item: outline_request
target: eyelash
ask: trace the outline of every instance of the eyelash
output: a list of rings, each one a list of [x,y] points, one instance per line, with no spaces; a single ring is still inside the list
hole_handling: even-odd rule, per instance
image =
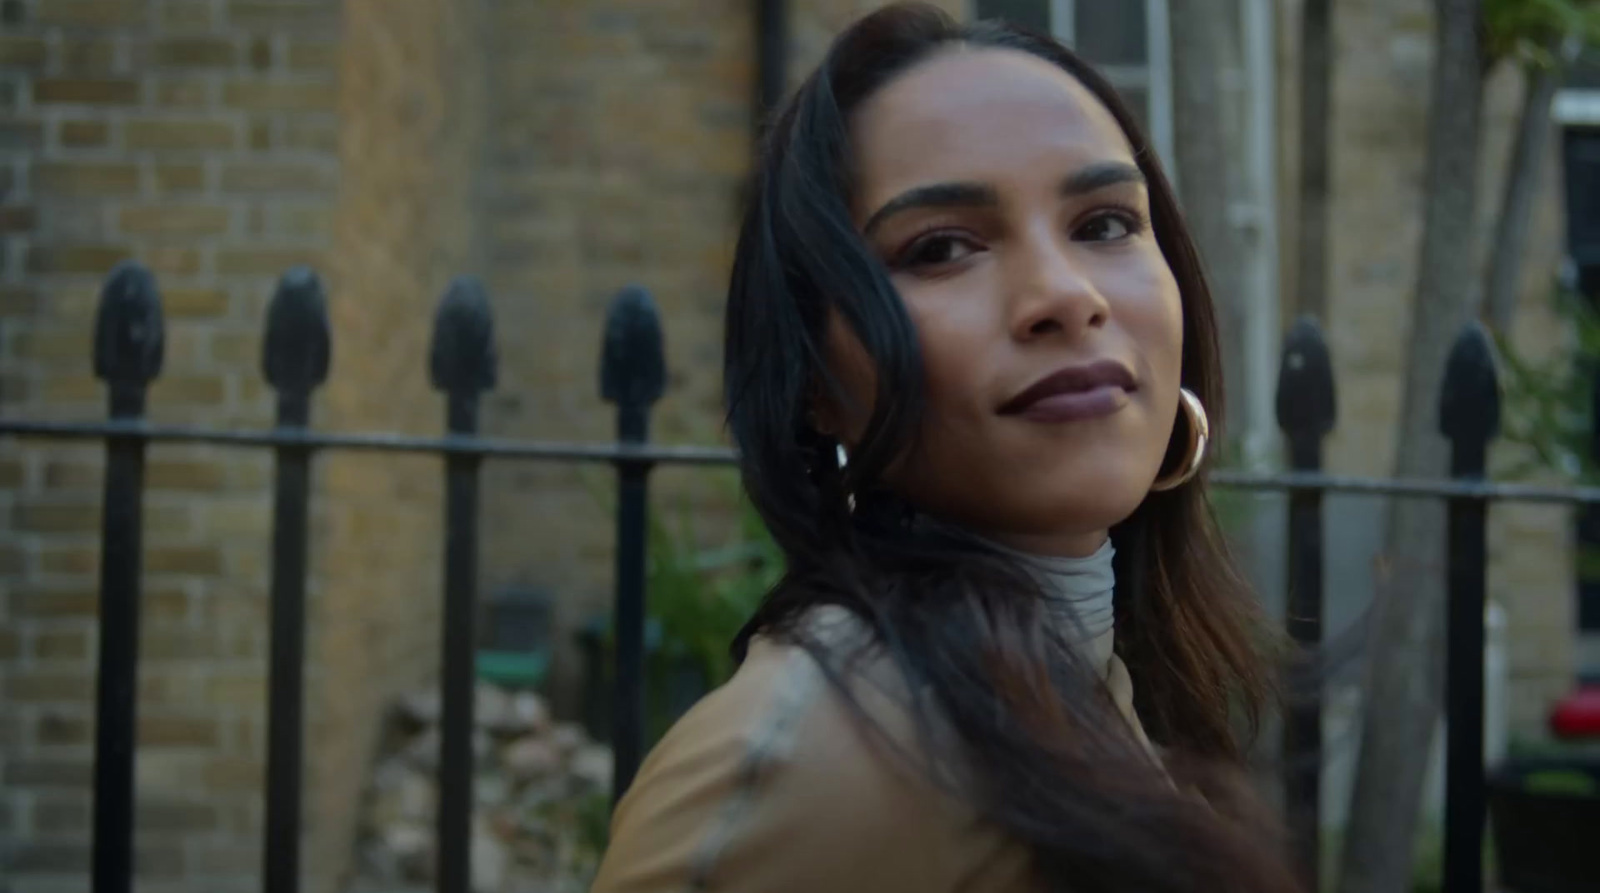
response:
[[[1142,234],[1147,228],[1148,222],[1142,211],[1129,205],[1111,204],[1102,207],[1093,214],[1077,224],[1073,231],[1080,230],[1087,225],[1108,219],[1116,219],[1128,229],[1125,235],[1112,239],[1094,241],[1114,242]],[[953,241],[972,241],[962,237],[958,231],[944,229],[927,232],[915,238],[896,254],[896,259],[891,265],[892,269],[899,270],[940,265],[941,261],[918,264],[913,258],[918,251],[937,239],[949,239]]]

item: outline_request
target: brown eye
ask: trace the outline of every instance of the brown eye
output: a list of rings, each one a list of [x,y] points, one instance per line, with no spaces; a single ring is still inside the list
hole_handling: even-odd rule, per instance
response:
[[[1108,211],[1091,218],[1080,225],[1073,235],[1074,240],[1089,242],[1110,242],[1122,240],[1142,231],[1142,218],[1125,211]]]
[[[909,269],[942,265],[962,260],[976,251],[970,243],[953,235],[932,235],[914,242],[901,256],[896,266]]]

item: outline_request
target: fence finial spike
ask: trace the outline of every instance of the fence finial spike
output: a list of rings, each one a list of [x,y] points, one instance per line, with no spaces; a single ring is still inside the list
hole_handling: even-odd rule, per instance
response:
[[[1280,365],[1276,396],[1276,416],[1279,427],[1291,437],[1309,437],[1319,440],[1333,430],[1336,419],[1336,395],[1330,355],[1322,330],[1312,316],[1299,317],[1285,336]]]
[[[314,270],[304,266],[297,266],[285,272],[279,281],[269,306],[263,352],[263,369],[265,378],[274,389],[283,392],[308,393],[326,380],[330,366],[331,338],[326,299],[322,283]]]
[[[93,367],[95,376],[109,384],[145,386],[158,376],[162,365],[164,349],[164,327],[161,301],[155,278],[148,268],[128,259],[117,264],[108,276],[102,288],[96,315],[93,349]]]
[[[1455,341],[1447,358],[1440,394],[1439,421],[1441,433],[1450,441],[1486,442],[1498,435],[1500,422],[1500,392],[1493,345],[1488,330],[1476,319],[1465,325]]]
[[[655,302],[647,290],[637,285],[629,285],[616,294],[607,309],[601,365],[601,390],[603,399],[614,404],[647,406],[657,401],[664,392],[666,376],[662,328]]]
[[[497,353],[494,341],[493,318],[487,290],[476,277],[461,275],[452,279],[437,308],[430,350],[430,379],[435,389],[452,394],[475,394],[494,388],[497,376]]]

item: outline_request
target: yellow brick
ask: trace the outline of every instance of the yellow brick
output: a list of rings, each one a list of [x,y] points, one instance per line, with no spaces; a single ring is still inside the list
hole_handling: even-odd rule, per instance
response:
[[[32,652],[37,660],[87,660],[91,658],[88,631],[84,630],[47,630],[35,632],[32,641]]]
[[[85,333],[56,328],[34,328],[14,333],[10,340],[10,352],[18,358],[28,360],[58,360],[81,361],[90,356],[89,338]]]
[[[188,708],[199,695],[201,687],[195,677],[197,672],[191,668],[170,664],[164,666],[141,668],[138,698],[142,704],[164,704]],[[141,776],[145,759],[139,759]]]
[[[306,119],[292,116],[287,123],[284,143],[288,148],[320,151],[332,153],[338,150],[338,132],[336,123],[329,120]]]
[[[158,400],[163,403],[180,404],[215,405],[221,404],[225,400],[226,390],[223,382],[217,377],[179,377],[175,376],[157,380],[152,387],[152,401]]]
[[[58,138],[63,146],[69,148],[80,148],[103,147],[108,143],[108,125],[102,121],[82,121],[64,120],[59,123]]]
[[[114,27],[144,24],[147,20],[148,1],[144,0],[46,0],[35,6],[35,20],[42,25],[58,25],[80,27]]]
[[[140,185],[137,165],[125,163],[40,163],[33,166],[33,189],[42,194],[79,195],[127,195],[136,193]]]
[[[37,79],[34,84],[34,103],[41,104],[133,105],[139,101],[139,86],[136,81],[112,79],[76,78]]]
[[[116,46],[110,39],[69,39],[63,41],[61,49],[62,68],[67,72],[77,74],[112,74],[115,68]]]
[[[118,220],[121,231],[128,234],[189,235],[198,236],[223,234],[229,230],[231,213],[228,208],[219,206],[166,204],[126,207],[120,212]]]
[[[183,38],[158,41],[150,48],[155,65],[186,68],[213,68],[234,66],[237,59],[237,48],[231,40],[213,38]]]
[[[205,177],[204,167],[197,164],[170,164],[155,166],[155,182],[157,191],[163,193],[176,193],[198,191],[204,189]]]
[[[331,71],[335,69],[338,58],[338,45],[332,42],[297,42],[290,44],[288,59],[289,67],[293,70]]]
[[[36,743],[43,747],[77,745],[89,744],[92,726],[88,717],[80,713],[68,713],[51,710],[43,713],[36,728]],[[93,694],[87,694],[81,698],[71,700],[89,701]]]
[[[0,629],[0,660],[14,660],[20,655],[21,636],[15,630]]]
[[[319,250],[307,248],[264,248],[252,249],[221,250],[217,253],[216,270],[219,275],[240,275],[279,276],[291,267],[298,265],[319,266],[322,255]]]
[[[161,25],[173,30],[188,29],[209,29],[213,22],[212,4],[208,0],[162,0],[159,16]]]
[[[0,284],[0,317],[33,315],[39,309],[39,298],[37,290],[28,284]]]
[[[42,572],[52,574],[93,574],[99,566],[99,548],[92,542],[66,546],[47,543],[39,549],[39,566]]]
[[[259,791],[264,783],[264,770],[259,760],[233,757],[214,759],[206,764],[201,772],[200,781],[207,791],[223,792],[227,791],[250,792]]]
[[[257,671],[229,671],[219,670],[211,675],[206,682],[207,697],[210,702],[217,705],[249,706],[263,701],[266,690],[265,674]]]
[[[19,529],[34,533],[92,533],[100,530],[100,510],[97,504],[58,504],[31,502],[19,502],[13,507],[14,522]]]
[[[194,532],[194,515],[193,506],[186,501],[175,504],[144,507],[145,530],[152,541],[162,538],[169,540],[190,540]]]
[[[333,212],[332,208],[324,205],[294,205],[280,208],[276,215],[274,231],[282,234],[313,237],[330,235],[332,230]]]
[[[36,222],[36,213],[32,207],[22,206],[12,206],[10,207],[0,207],[0,233],[20,233],[32,231]]]
[[[93,378],[86,375],[81,377],[63,376],[48,376],[43,383],[41,394],[43,400],[52,404],[98,403],[105,400],[104,385]]]
[[[146,550],[144,566],[147,572],[154,574],[163,573],[203,575],[214,575],[220,573],[222,568],[221,554],[217,548],[208,546],[169,546],[165,547],[152,547]]]
[[[102,485],[104,466],[102,461],[93,462],[73,459],[52,459],[46,463],[44,474],[46,488],[52,490],[97,488]]]
[[[175,715],[146,715],[138,717],[137,741],[140,746],[157,747],[217,747],[219,739],[216,719],[211,717]]]
[[[265,538],[271,531],[271,510],[265,498],[247,503],[213,504],[208,506],[204,516],[204,529],[218,537]]]
[[[23,550],[19,545],[9,544],[0,544],[0,574],[9,575],[19,575],[24,572],[26,563],[26,556]]]
[[[94,679],[80,672],[76,673],[41,671],[7,675],[5,690],[9,700],[22,703],[37,703],[87,701],[94,696]]]
[[[197,835],[214,831],[218,824],[219,812],[212,804],[204,802],[190,802],[185,799],[156,799],[160,795],[145,794],[141,784],[141,793],[135,805],[134,826],[143,832],[189,834]]]
[[[228,332],[214,332],[209,337],[209,355],[216,363],[244,367],[249,367],[259,359],[261,352],[261,336],[256,333]]]
[[[332,175],[324,169],[314,165],[274,163],[241,163],[228,166],[222,173],[221,188],[228,192],[262,192],[275,193],[312,192],[327,192],[333,188]]]
[[[145,251],[142,256],[142,260],[151,271],[159,276],[187,276],[197,274],[201,268],[201,255],[198,249],[173,246],[155,246]]]
[[[251,29],[324,29],[335,22],[338,6],[314,0],[307,2],[284,2],[280,0],[233,0],[228,7],[228,22],[237,27]]]
[[[124,127],[124,138],[128,149],[173,150],[199,151],[227,149],[235,146],[235,128],[231,123],[215,121],[174,120],[139,120],[127,122]]]
[[[209,84],[205,81],[197,80],[164,80],[157,83],[155,89],[155,102],[158,107],[187,109],[202,108],[208,105],[210,98]]]
[[[47,56],[47,47],[43,39],[28,37],[4,36],[0,38],[0,67],[9,68],[39,69],[44,67]]]
[[[142,657],[153,662],[173,662],[207,660],[215,658],[220,650],[216,646],[219,631],[212,629],[195,629],[186,624],[150,623],[142,629],[140,648]]]
[[[151,582],[145,585],[143,596],[145,615],[153,621],[189,622],[191,614],[191,600],[188,594],[180,587]]]
[[[39,796],[34,799],[32,814],[33,831],[42,835],[51,835],[78,832],[89,826],[92,819],[92,807],[89,799],[76,797],[63,799]]]
[[[227,85],[224,90],[224,103],[231,107],[257,111],[334,111],[337,106],[337,90],[327,83],[297,83],[246,82]]]
[[[263,151],[270,149],[272,144],[272,129],[269,121],[253,121],[249,127],[248,145],[252,150]]]
[[[21,487],[26,475],[26,469],[21,459],[11,458],[0,458],[0,488],[10,489]]]
[[[259,37],[251,41],[249,51],[249,60],[251,68],[260,71],[266,71],[272,67],[274,54],[271,39],[263,37]]]
[[[98,590],[90,585],[73,588],[54,587],[29,589],[12,593],[12,619],[29,618],[41,619],[75,617],[94,617],[98,612]]]
[[[225,315],[228,308],[228,296],[225,290],[210,288],[191,288],[173,287],[163,289],[162,295],[163,311],[168,319],[213,317]]]
[[[120,261],[131,256],[131,252],[125,247],[100,245],[83,245],[79,246],[37,246],[28,248],[26,269],[34,274],[86,274],[105,275]]]
[[[227,466],[221,462],[200,460],[150,459],[146,467],[146,484],[152,489],[192,492],[204,492],[222,489],[227,483]]]

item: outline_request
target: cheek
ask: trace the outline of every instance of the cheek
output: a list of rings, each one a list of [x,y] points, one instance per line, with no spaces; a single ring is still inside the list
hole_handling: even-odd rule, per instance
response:
[[[1121,299],[1113,299],[1113,314],[1132,340],[1153,377],[1155,386],[1175,392],[1179,384],[1183,347],[1183,304],[1177,283],[1158,251],[1150,262],[1127,269],[1113,290]]]
[[[940,281],[896,283],[916,332],[923,365],[926,406],[931,415],[965,415],[978,401],[977,396],[996,337],[995,309],[998,305],[986,272],[981,269]]]

